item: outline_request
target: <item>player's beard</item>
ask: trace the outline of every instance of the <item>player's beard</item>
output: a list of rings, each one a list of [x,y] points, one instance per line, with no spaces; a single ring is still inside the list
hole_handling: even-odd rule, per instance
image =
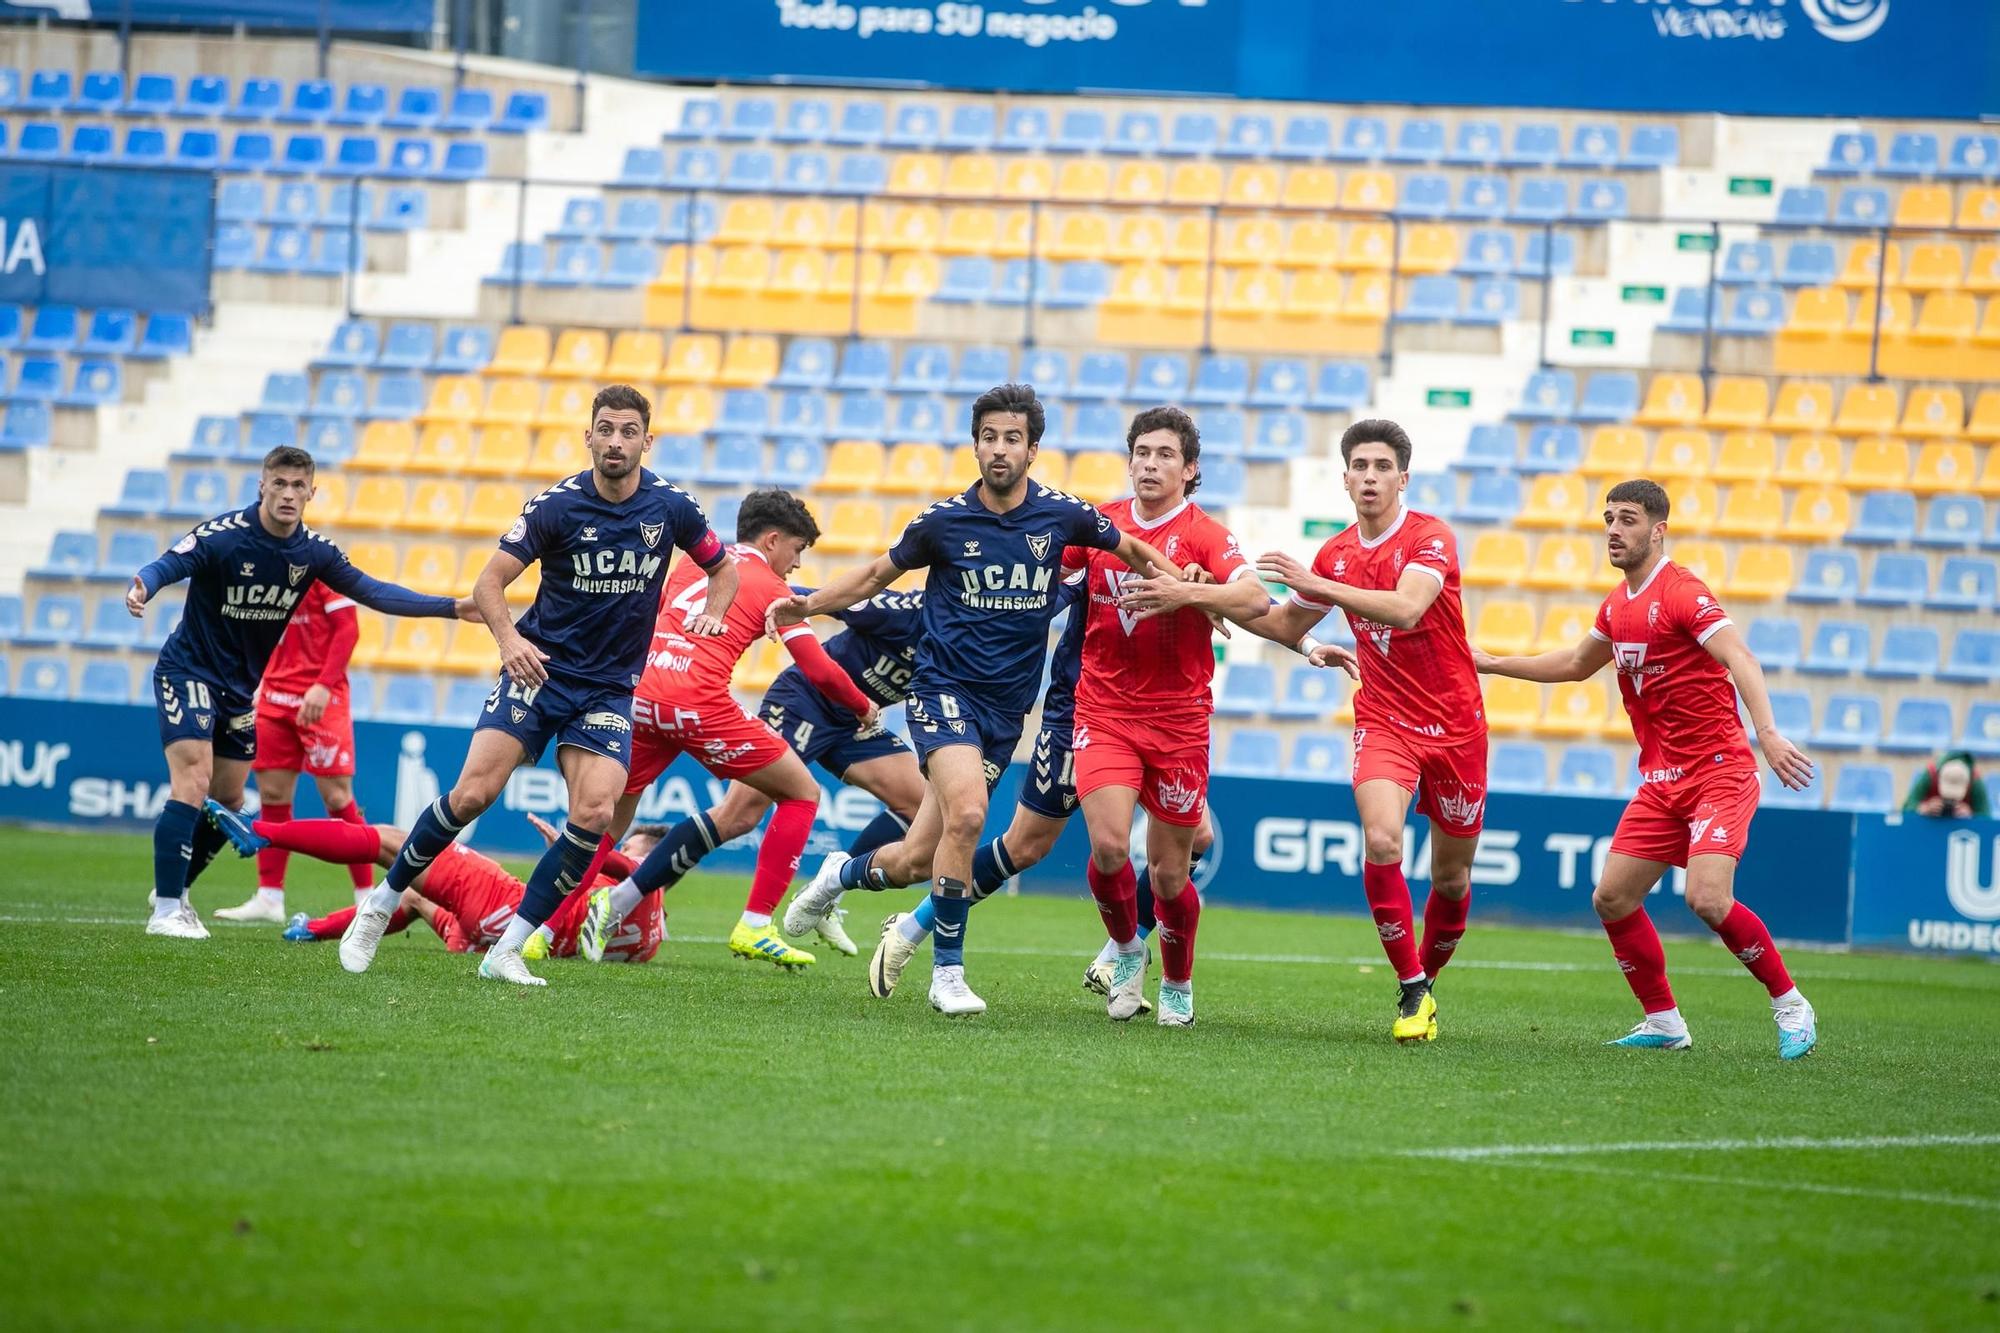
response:
[[[1026,474],[1025,465],[1018,470],[1004,460],[982,466],[981,471],[982,481],[987,489],[1000,496],[1008,496],[1014,494],[1024,482]],[[1004,481],[995,476],[996,468],[1001,469]]]
[[[1643,543],[1636,545],[1627,545],[1621,552],[1615,553],[1607,552],[1608,558],[1615,568],[1624,571],[1638,568],[1644,565],[1654,554],[1655,547],[1650,538]]]
[[[638,468],[638,459],[635,454],[615,461],[608,457],[598,459],[597,469],[609,480],[622,480]]]

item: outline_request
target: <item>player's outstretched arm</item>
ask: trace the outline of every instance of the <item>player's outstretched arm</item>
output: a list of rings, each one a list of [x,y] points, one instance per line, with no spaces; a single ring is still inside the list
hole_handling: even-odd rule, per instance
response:
[[[125,606],[131,616],[140,617],[146,604],[162,588],[189,578],[202,564],[203,550],[198,541],[197,531],[181,539],[176,545],[136,572],[125,598]]]
[[[1179,567],[1161,552],[1132,534],[1121,532],[1118,544],[1111,551],[1131,570],[1143,576],[1173,580],[1181,577]]]
[[[1175,577],[1150,576],[1125,583],[1119,600],[1121,608],[1134,613],[1136,621],[1187,607],[1243,625],[1264,615],[1270,603],[1261,585],[1245,566],[1238,571],[1245,576],[1217,583],[1206,569],[1191,565],[1189,570],[1175,571]]]
[[[1425,565],[1412,564],[1405,569],[1393,591],[1362,589],[1320,577],[1287,552],[1272,551],[1259,558],[1257,570],[1265,578],[1283,584],[1305,601],[1343,610],[1365,619],[1402,629],[1414,628],[1443,590],[1442,577]]]
[[[525,570],[525,564],[502,548],[496,551],[475,581],[472,600],[480,617],[492,633],[500,652],[502,668],[510,680],[523,687],[535,687],[545,683],[547,655],[518,632],[506,603],[505,590]]]
[[[458,618],[470,609],[457,599],[418,593],[398,584],[376,579],[352,564],[338,548],[328,545],[321,548],[331,553],[322,562],[316,576],[337,591],[372,610],[389,615],[428,618]]]
[[[1761,666],[1733,625],[1725,623],[1708,634],[1701,646],[1728,669],[1737,690],[1746,705],[1761,749],[1772,770],[1787,787],[1800,791],[1810,785],[1814,771],[1814,762],[1778,731]]]
[[[866,600],[890,586],[903,571],[885,553],[868,564],[845,571],[809,595],[795,595],[772,602],[766,613],[766,635],[777,642],[782,628],[801,623],[811,616],[831,613]]]
[[[1299,653],[1316,667],[1337,667],[1355,679],[1359,680],[1359,666],[1353,654],[1339,645],[1321,643],[1309,633],[1320,621],[1321,613],[1293,601],[1271,602],[1266,599],[1264,614],[1239,622],[1249,632]],[[1262,585],[1251,583],[1262,595]]]
[[[688,633],[698,636],[717,636],[724,631],[724,619],[736,596],[740,585],[740,576],[736,563],[725,548],[714,566],[706,568],[708,579],[703,610],[687,619],[685,627]]]
[[[1588,679],[1611,661],[1612,653],[1609,643],[1588,634],[1575,647],[1529,656],[1494,656],[1474,648],[1473,653],[1476,670],[1482,674],[1497,675],[1541,683],[1573,682]]]

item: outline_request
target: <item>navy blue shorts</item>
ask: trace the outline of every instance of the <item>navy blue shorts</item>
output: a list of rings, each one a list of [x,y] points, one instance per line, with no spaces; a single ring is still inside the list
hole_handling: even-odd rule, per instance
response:
[[[911,740],[918,755],[920,769],[927,771],[931,752],[953,745],[976,745],[984,758],[986,785],[990,793],[1010,763],[1023,730],[1024,717],[1010,711],[999,711],[981,703],[975,693],[942,678],[919,676],[908,686],[907,711]]]
[[[890,755],[909,753],[909,747],[894,733],[881,726],[864,733],[854,713],[830,702],[809,686],[796,677],[779,680],[766,692],[758,714],[806,763],[816,765],[840,780],[852,766]]]
[[[185,739],[212,743],[214,757],[248,762],[254,760],[256,749],[256,717],[254,700],[227,690],[211,678],[163,663],[154,671],[153,684],[159,733],[163,747]]]
[[[1065,725],[1059,727],[1044,726],[1037,734],[1030,757],[1030,767],[1019,792],[1018,805],[1034,813],[1055,820],[1066,820],[1075,810],[1078,804],[1072,746],[1073,726]]]
[[[535,763],[552,740],[559,746],[569,745],[613,759],[622,766],[630,767],[632,743],[632,691],[584,681],[565,681],[552,676],[541,687],[520,687],[502,673],[487,697],[474,732],[491,729],[504,732],[522,744],[528,763]]]

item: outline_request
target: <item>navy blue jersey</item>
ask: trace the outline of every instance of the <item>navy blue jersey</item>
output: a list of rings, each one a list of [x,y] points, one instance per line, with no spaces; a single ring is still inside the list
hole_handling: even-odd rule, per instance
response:
[[[873,701],[885,707],[902,702],[916,662],[917,652],[924,633],[924,591],[884,591],[855,606],[829,613],[846,627],[822,644],[825,651]]]
[[[918,675],[954,683],[996,710],[1022,715],[1031,707],[1041,678],[1049,623],[1057,610],[1063,552],[1070,545],[1111,551],[1123,535],[1096,507],[1030,479],[1025,501],[1003,515],[992,512],[978,499],[978,486],[929,507],[914,519],[887,555],[899,569],[929,568],[923,614],[924,638],[918,652]]]
[[[201,523],[137,574],[150,598],[163,587],[186,579],[190,585],[181,622],[160,651],[161,670],[194,674],[246,698],[254,695],[267,663],[308,588],[317,580],[366,607],[391,615],[451,618],[457,612],[453,598],[418,594],[398,585],[376,580],[352,565],[338,546],[302,523],[283,539],[267,531],[255,505]]]
[[[543,577],[535,601],[517,625],[521,634],[547,654],[549,675],[628,690],[637,686],[653,633],[672,549],[677,547],[692,554],[705,569],[715,569],[727,555],[696,499],[679,487],[642,468],[638,489],[622,504],[603,500],[588,469],[559,483],[528,501],[515,525],[500,539],[499,548],[526,564],[541,560]]]
[[[1059,592],[1059,609],[1068,609],[1068,619],[1051,655],[1049,678],[1043,701],[1042,729],[1069,733],[1073,727],[1075,694],[1080,674],[1084,629],[1088,618],[1087,605],[1079,608],[1077,604],[1082,601],[1083,579],[1064,582]]]

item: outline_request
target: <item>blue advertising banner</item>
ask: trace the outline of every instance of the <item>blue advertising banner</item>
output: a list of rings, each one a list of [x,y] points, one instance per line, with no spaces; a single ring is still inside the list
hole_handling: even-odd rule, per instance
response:
[[[2000,820],[1944,820],[1894,815],[1859,817],[1855,833],[1852,941],[1855,946],[1921,953],[1950,953],[2000,957]]]
[[[0,300],[27,304],[64,303],[85,306],[135,306],[144,310],[201,313],[208,309],[213,219],[213,179],[208,173],[163,169],[133,169],[0,164]]]
[[[1287,100],[1727,112],[1796,115],[1971,117],[2000,110],[2000,8],[1985,0],[1311,0],[991,0],[987,3],[848,3],[843,0],[746,0],[698,9],[679,0],[638,0],[637,71],[676,78],[876,83],[1027,92],[1123,90]]]
[[[125,22],[149,26],[233,27],[239,24],[251,28],[342,31],[421,32],[430,30],[434,16],[433,0],[0,0],[0,19],[29,20],[42,18],[107,24]]]

